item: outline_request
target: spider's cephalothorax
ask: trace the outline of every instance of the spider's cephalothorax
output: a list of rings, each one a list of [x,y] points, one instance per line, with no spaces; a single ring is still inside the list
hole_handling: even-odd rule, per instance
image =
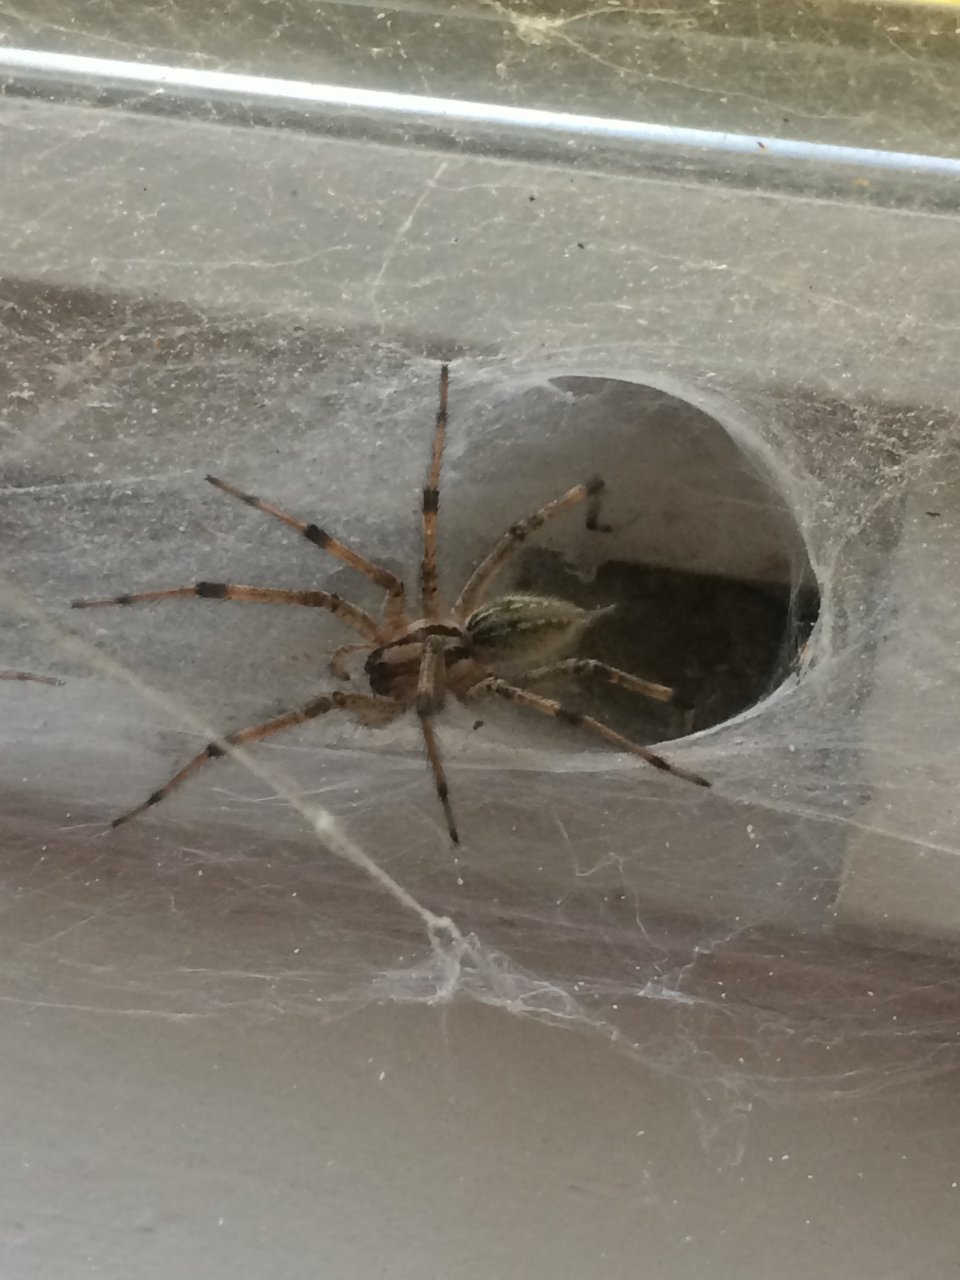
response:
[[[319,590],[292,590],[200,581],[188,586],[73,602],[73,607],[84,608],[183,597],[275,603],[327,609],[348,624],[363,639],[337,649],[330,661],[332,673],[346,680],[342,659],[349,652],[364,651],[369,694],[338,691],[316,695],[302,706],[209,744],[138,807],[114,820],[115,827],[160,801],[206,763],[227,753],[228,747],[258,741],[334,710],[346,710],[371,726],[385,724],[409,708],[416,711],[451,840],[459,842],[433,722],[448,693],[463,701],[494,695],[583,728],[661,770],[703,787],[709,781],[682,769],[603,724],[525,686],[554,679],[589,675],[660,701],[672,701],[672,690],[592,659],[567,657],[588,627],[608,609],[587,611],[561,599],[522,594],[502,595],[481,603],[482,594],[516,548],[549,520],[580,503],[586,503],[588,529],[606,529],[598,521],[603,482],[597,478],[575,486],[527,518],[515,522],[474,569],[449,611],[440,608],[437,584],[437,524],[440,474],[447,419],[448,365],[443,365],[431,461],[422,497],[423,551],[420,576],[420,617],[408,619],[405,583],[315,524],[303,522],[255,496],[210,475],[206,479],[218,489],[275,518],[381,587],[386,593],[379,619],[335,594]]]
[[[437,622],[421,619],[407,627],[395,638],[372,650],[364,661],[364,671],[374,694],[402,702],[408,706],[415,702],[418,690],[420,672],[427,643],[433,644],[438,651],[444,677],[438,684],[436,695],[441,697],[443,690],[457,692],[475,683],[477,666],[472,643],[465,627],[457,622]]]

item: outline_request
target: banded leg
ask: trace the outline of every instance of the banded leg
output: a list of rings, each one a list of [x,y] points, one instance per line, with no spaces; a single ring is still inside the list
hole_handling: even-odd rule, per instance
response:
[[[207,599],[296,605],[327,609],[375,644],[380,638],[380,630],[374,619],[367,613],[336,594],[313,590],[302,591],[256,587],[234,584],[207,582],[198,582],[191,585],[168,589],[119,595],[111,598],[71,601],[71,608],[91,608],[115,605],[128,605],[164,599],[197,597]]]
[[[405,589],[402,580],[389,571],[377,565],[314,523],[303,522],[255,496],[211,475],[206,475],[206,480],[221,491],[278,520],[302,535],[311,543],[328,552],[343,563],[357,570],[388,593],[384,610],[384,625],[389,628],[400,627],[405,620]]]
[[[582,727],[622,750],[636,755],[655,768],[702,787],[708,787],[712,785],[706,778],[676,766],[663,757],[623,736],[594,718],[571,710],[556,701],[510,684],[496,677],[488,677],[480,682],[469,691],[469,697],[491,694],[551,716],[571,725]]]
[[[0,671],[0,680],[11,681],[29,681],[54,686],[62,686],[64,682],[60,679],[52,677],[38,675],[20,671]]]
[[[474,609],[489,580],[500,570],[507,559],[530,535],[556,516],[585,500],[589,501],[586,524],[589,529],[605,531],[609,528],[598,522],[600,496],[604,488],[604,482],[597,477],[583,484],[576,485],[560,497],[547,504],[532,515],[513,524],[474,570],[460,594],[453,608],[454,615],[465,619]]]
[[[416,710],[420,723],[437,794],[443,809],[451,842],[455,845],[459,844],[459,836],[449,797],[449,790],[433,723],[433,715],[442,706],[444,694],[443,682],[444,672],[443,651],[441,637],[431,636],[426,639],[419,673],[416,700]]]
[[[569,659],[524,672],[522,677],[524,684],[535,683],[557,677],[591,676],[642,695],[656,701],[670,703],[674,697],[674,690],[669,687],[645,680],[635,675],[593,659]]]
[[[245,745],[269,737],[334,710],[346,710],[352,712],[369,723],[384,724],[401,712],[400,706],[390,700],[373,695],[335,692],[315,698],[297,710],[290,711],[254,726],[226,735],[223,740],[231,746]],[[111,826],[115,828],[125,823],[166,798],[187,779],[211,761],[228,754],[217,742],[211,742],[198,754],[141,804],[112,821]]]
[[[449,374],[449,368],[446,363],[441,366],[439,400],[430,466],[422,497],[423,548],[420,576],[421,610],[424,617],[430,619],[438,617],[437,592],[438,581],[437,562],[437,535],[439,500],[439,487],[446,430]]]

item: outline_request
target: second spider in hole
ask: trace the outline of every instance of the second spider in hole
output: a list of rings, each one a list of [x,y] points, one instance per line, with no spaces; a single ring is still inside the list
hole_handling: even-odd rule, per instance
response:
[[[310,543],[367,577],[385,592],[379,618],[335,594],[321,590],[298,590],[201,581],[190,585],[73,602],[74,608],[90,608],[188,597],[302,606],[329,610],[357,633],[361,640],[338,648],[329,662],[334,675],[344,677],[343,658],[350,652],[366,652],[363,668],[370,692],[336,690],[315,694],[301,706],[210,743],[140,804],[112,821],[116,827],[166,798],[193,774],[234,747],[253,743],[334,711],[345,711],[370,727],[383,726],[409,710],[416,714],[451,841],[460,842],[434,722],[448,694],[466,703],[486,697],[499,698],[577,726],[663,772],[704,788],[711,784],[592,717],[531,689],[531,685],[582,677],[600,680],[664,704],[673,701],[672,689],[592,658],[568,657],[599,613],[547,594],[502,594],[483,601],[489,586],[519,546],[550,521],[584,503],[587,528],[598,529],[603,481],[598,476],[576,485],[529,516],[513,523],[472,571],[452,605],[445,608],[439,599],[437,565],[440,478],[447,422],[449,366],[441,367],[439,400],[430,463],[422,495],[422,548],[418,609],[412,616],[404,581],[313,522],[304,522],[254,495],[209,474],[206,478],[214,487],[297,531]]]

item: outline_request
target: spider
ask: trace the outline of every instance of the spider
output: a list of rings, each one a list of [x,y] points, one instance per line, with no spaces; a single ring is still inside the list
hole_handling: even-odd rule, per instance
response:
[[[245,746],[336,710],[348,712],[370,727],[382,726],[412,708],[418,717],[433,778],[452,843],[460,843],[433,721],[448,693],[464,702],[484,696],[498,697],[580,727],[665,772],[704,788],[711,785],[706,779],[681,768],[600,722],[505,678],[511,674],[528,685],[555,678],[594,677],[662,702],[672,701],[672,690],[595,660],[565,657],[602,610],[587,611],[565,600],[528,594],[505,594],[481,603],[486,587],[527,537],[564,512],[586,501],[588,529],[604,529],[598,522],[603,481],[597,478],[578,484],[528,517],[514,522],[473,570],[450,609],[442,609],[438,593],[437,540],[440,476],[447,421],[449,369],[445,363],[440,372],[439,402],[428,474],[422,493],[422,547],[419,614],[411,620],[404,581],[315,524],[305,522],[215,476],[205,476],[212,486],[295,530],[309,542],[367,577],[386,593],[379,619],[334,593],[318,590],[291,590],[213,582],[72,602],[73,608],[92,608],[188,597],[304,606],[329,610],[361,636],[360,642],[340,646],[330,658],[330,669],[339,679],[350,680],[342,661],[348,653],[365,651],[364,671],[370,692],[332,691],[316,695],[300,707],[225,736],[225,743]],[[167,797],[189,777],[226,751],[213,741],[140,804],[111,822],[118,827]]]

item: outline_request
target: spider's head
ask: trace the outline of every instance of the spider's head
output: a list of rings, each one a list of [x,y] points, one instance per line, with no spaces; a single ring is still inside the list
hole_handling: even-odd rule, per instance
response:
[[[421,619],[411,624],[397,637],[385,644],[370,651],[364,663],[364,670],[374,694],[408,702],[416,693],[427,643],[439,643],[448,681],[453,667],[473,663],[472,647],[462,625],[454,620]]]
[[[614,605],[594,610],[585,610],[566,600],[544,596],[516,594],[496,598],[477,608],[466,621],[466,630],[479,661],[497,670],[527,669],[559,659],[570,654],[586,629],[618,607]]]

